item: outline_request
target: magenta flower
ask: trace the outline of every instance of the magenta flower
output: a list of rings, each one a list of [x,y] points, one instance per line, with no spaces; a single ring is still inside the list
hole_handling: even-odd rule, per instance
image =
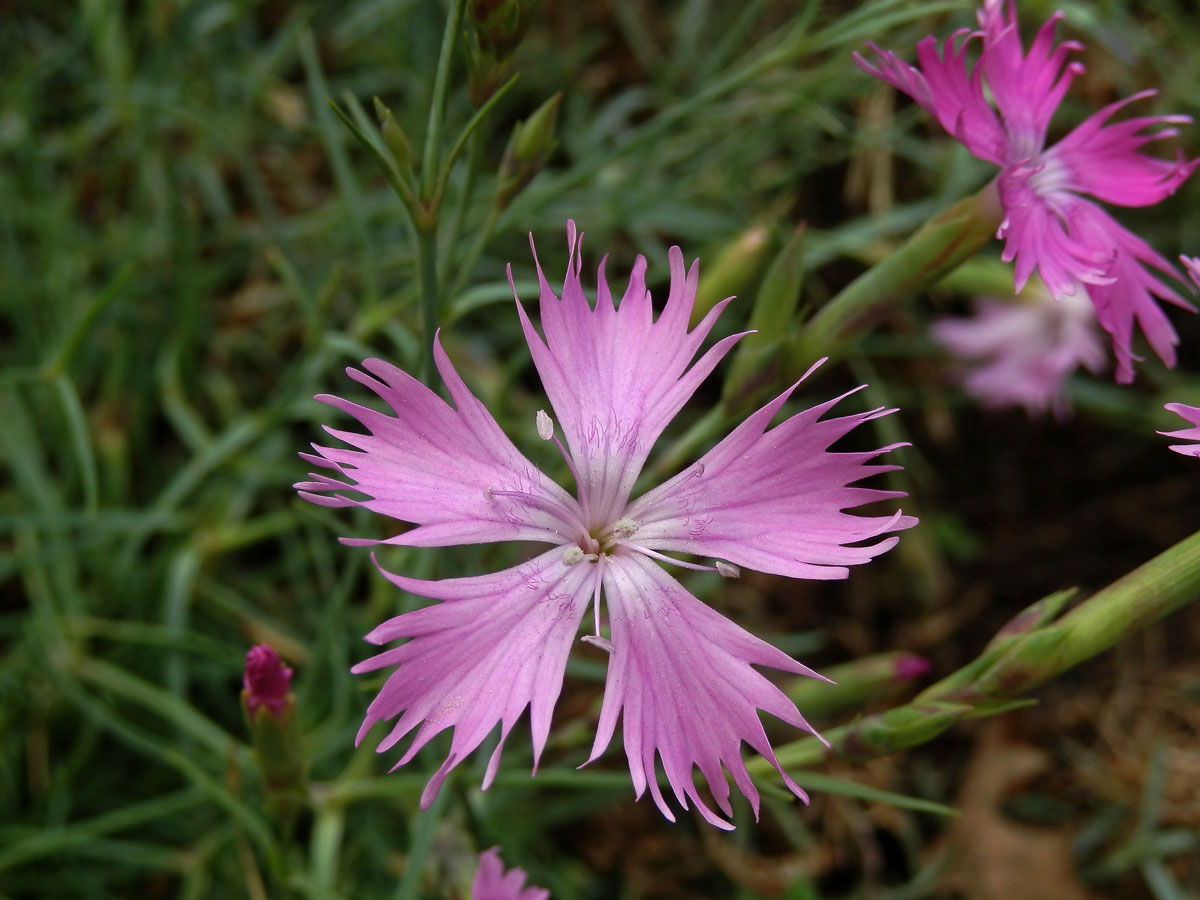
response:
[[[435,360],[455,407],[402,371],[377,359],[348,374],[384,398],[395,418],[329,395],[317,398],[356,417],[371,434],[328,430],[355,449],[318,448],[307,460],[335,471],[345,480],[318,474],[296,486],[303,497],[326,506],[358,505],[417,526],[381,543],[420,547],[512,540],[543,542],[550,549],[514,567],[492,574],[428,581],[384,572],[397,587],[441,602],[391,619],[366,636],[371,643],[409,640],[355,666],[355,673],[397,666],[369,708],[359,739],[378,721],[399,718],[380,751],[418,730],[397,765],[407,763],[437,732],[454,727],[449,755],[421,795],[428,806],[448,774],[500,724],[500,740],[486,768],[485,789],[495,777],[505,739],[528,705],[536,764],[545,745],[568,653],[588,606],[594,607],[594,633],[582,638],[610,652],[603,704],[590,762],[603,754],[622,715],[625,748],[637,797],[648,788],[658,808],[673,821],[655,774],[656,753],[677,801],[686,809],[690,799],[710,823],[730,828],[698,795],[692,767],[699,767],[719,808],[731,815],[724,765],[757,812],[759,798],[739,754],[742,740],[772,762],[795,795],[806,796],[779,766],[758,717],[759,709],[812,733],[793,703],[752,665],[821,677],[694,598],[660,563],[736,576],[739,565],[790,577],[837,579],[893,546],[899,538],[880,536],[916,524],[911,516],[850,516],[848,509],[901,494],[849,485],[895,467],[868,463],[887,450],[834,453],[827,448],[856,426],[892,411],[879,409],[821,421],[834,399],[768,427],[796,386],[757,411],[695,464],[631,501],[636,481],[658,436],[741,335],[724,338],[691,364],[727,300],[688,332],[698,278],[697,265],[686,270],[678,247],[670,249],[671,292],[657,319],[645,283],[646,261],[639,256],[620,304],[615,306],[600,265],[595,308],[584,295],[574,223],[568,223],[570,261],[560,299],[539,268],[541,337],[518,300],[517,310],[538,372],[567,441],[564,448],[548,415],[538,412],[535,431],[560,449],[576,482],[576,497],[563,490],[520,453],[464,383],[435,338]],[[675,559],[668,552],[716,558],[714,566]],[[606,603],[608,635],[601,623],[601,595]]]
[[[1148,90],[1102,108],[1051,147],[1046,147],[1047,128],[1073,77],[1082,71],[1081,63],[1067,61],[1068,54],[1083,48],[1073,40],[1054,45],[1054,31],[1060,12],[1042,26],[1026,54],[1019,36],[1013,2],[987,0],[979,14],[982,31],[954,33],[939,49],[933,35],[918,44],[918,69],[873,45],[877,68],[855,53],[857,65],[912,97],[975,156],[1001,167],[996,186],[1005,215],[996,236],[1005,240],[1002,259],[1014,262],[1017,292],[1035,270],[1057,299],[1084,290],[1093,302],[1101,326],[1111,335],[1119,383],[1133,379],[1132,333],[1135,321],[1166,366],[1174,366],[1178,337],[1155,298],[1192,310],[1191,305],[1161,280],[1155,271],[1178,279],[1178,272],[1143,240],[1121,226],[1091,198],[1123,207],[1150,206],[1172,194],[1193,172],[1200,160],[1161,160],[1140,152],[1145,144],[1177,135],[1174,125],[1190,122],[1189,116],[1149,116],[1109,122],[1126,104],[1155,94]],[[980,56],[972,70],[967,61],[967,48],[975,38],[981,40]]]
[[[260,644],[253,647],[247,652],[243,679],[245,703],[251,715],[260,708],[266,708],[276,715],[281,713],[286,702],[290,687],[292,669],[285,666],[279,656],[269,645]]]
[[[979,298],[974,317],[942,317],[931,326],[932,337],[949,353],[965,363],[961,379],[966,390],[988,408],[1023,406],[1032,417],[1050,411],[1061,418],[1069,411],[1064,381],[1081,366],[1098,373],[1106,366],[1107,359],[1093,307],[1081,293],[1067,295],[1057,302],[1038,282],[1039,289],[1027,288],[1028,300]]]
[[[515,868],[505,872],[499,856],[499,847],[493,847],[480,855],[478,868],[472,884],[470,896],[471,900],[548,900],[550,892],[544,888],[532,887],[525,888],[526,874],[521,868]]]
[[[1194,427],[1168,432],[1157,432],[1168,437],[1188,441],[1200,442],[1200,408],[1180,403],[1166,403],[1164,409],[1179,415]],[[1200,443],[1170,445],[1169,449],[1186,456],[1200,457]]]

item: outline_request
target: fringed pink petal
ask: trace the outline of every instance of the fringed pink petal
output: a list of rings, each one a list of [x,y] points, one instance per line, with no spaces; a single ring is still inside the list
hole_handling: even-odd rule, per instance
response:
[[[376,722],[398,719],[391,732],[379,744],[380,753],[391,748],[416,728],[416,734],[397,765],[406,764],[436,733],[454,727],[449,757],[423,792],[421,806],[428,807],[448,772],[479,746],[498,724],[502,744],[527,705],[530,709],[535,765],[548,737],[551,713],[561,688],[567,654],[592,594],[593,566],[565,566],[558,548],[519,566],[495,574],[430,582],[383,572],[397,587],[443,601],[396,617],[377,627],[366,639],[378,644],[406,638],[407,642],[355,665],[354,673],[397,667],[370,705],[357,739],[361,741]],[[495,772],[495,764],[489,767],[488,782]]]
[[[1134,376],[1133,362],[1138,359],[1131,350],[1135,323],[1165,365],[1173,367],[1176,360],[1175,348],[1179,338],[1158,301],[1163,301],[1194,312],[1192,305],[1153,273],[1155,269],[1178,280],[1180,276],[1167,260],[1151,248],[1145,241],[1122,226],[1098,206],[1087,201],[1077,200],[1068,211],[1069,230],[1084,244],[1113,251],[1113,261],[1109,272],[1111,283],[1087,287],[1101,326],[1110,334],[1117,363],[1116,380],[1120,383],[1130,383]]]
[[[996,236],[1006,241],[1001,257],[1004,262],[1015,261],[1015,291],[1020,292],[1030,277],[1036,272],[1054,297],[1059,298],[1075,293],[1080,283],[1097,284],[1111,281],[1112,250],[1085,242],[1067,228],[1065,209],[1078,202],[1078,198],[1064,192],[1046,194],[1038,190],[1035,179],[1044,169],[1013,166],[1001,173],[997,185],[1005,215]]]
[[[919,69],[900,60],[895,54],[868,43],[868,47],[875,53],[878,65],[874,66],[857,52],[852,55],[860,68],[907,94],[936,118],[946,131],[961,142],[977,157],[1003,166],[1005,160],[1005,135],[999,120],[985,98],[978,68],[973,73],[969,72],[966,56],[972,35],[962,38],[969,32],[959,31],[947,38],[939,53],[936,39],[929,35],[918,44]]]
[[[638,474],[658,436],[741,335],[722,339],[688,368],[726,303],[717,304],[693,330],[688,330],[699,275],[696,262],[687,270],[678,247],[670,250],[671,287],[666,304],[656,320],[644,281],[645,261],[639,258],[620,304],[614,309],[601,265],[597,305],[593,308],[583,289],[580,276],[581,264],[574,222],[568,226],[569,265],[561,297],[553,292],[538,264],[541,292],[539,308],[543,340],[518,300],[519,315],[536,366],[564,434],[587,501],[591,526],[613,520],[626,502]]]
[[[1084,70],[1081,64],[1067,61],[1069,53],[1084,49],[1077,42],[1069,41],[1054,45],[1054,31],[1063,14],[1057,12],[1041,27],[1026,55],[1023,50],[1014,12],[1002,25],[1000,18],[992,17],[985,25],[983,48],[979,64],[1002,117],[1008,137],[1008,162],[1027,160],[1042,150],[1048,125],[1075,76]]]
[[[623,717],[624,744],[637,797],[648,787],[656,806],[670,822],[675,817],[659,786],[655,759],[659,759],[676,802],[686,810],[692,804],[705,820],[721,829],[730,829],[731,804],[726,770],[758,816],[759,797],[740,754],[743,741],[774,765],[790,791],[806,802],[807,796],[779,765],[757,714],[761,709],[808,733],[816,734],[784,693],[751,666],[766,665],[799,674],[821,677],[770,645],[758,640],[692,596],[654,562],[638,554],[623,554],[608,561],[603,572],[613,647],[598,731],[589,762],[599,756],[611,740],[618,716]],[[709,806],[697,787],[695,774],[698,768],[723,818]]]
[[[1167,403],[1164,407],[1167,411],[1178,414],[1194,427],[1167,432],[1157,432],[1171,438],[1193,442],[1195,443],[1170,445],[1168,449],[1187,456],[1200,457],[1200,408],[1180,403]]]
[[[1154,95],[1156,91],[1148,90],[1106,106],[1083,122],[1045,153],[1047,160],[1061,164],[1066,170],[1070,189],[1121,206],[1138,207],[1156,204],[1172,194],[1200,164],[1200,159],[1187,161],[1181,155],[1169,160],[1152,157],[1140,152],[1146,143],[1177,136],[1175,127],[1153,128],[1189,123],[1190,117],[1180,115],[1139,117],[1108,124],[1108,120],[1128,103]]]
[[[904,496],[898,492],[849,486],[874,474],[895,470],[897,466],[867,464],[898,445],[865,452],[829,452],[829,446],[859,425],[893,411],[880,409],[827,420],[820,419],[841,397],[796,414],[768,431],[769,424],[793,390],[794,386],[748,418],[700,460],[670,480],[634,501],[624,515],[637,525],[629,544],[657,551],[677,551],[723,560],[760,571],[802,578],[836,579],[848,576],[848,566],[864,563],[895,545],[897,538],[880,536],[916,525],[916,518],[898,515],[857,517],[844,511],[864,504]]]
[[[332,436],[353,448],[315,446],[316,454],[302,454],[306,460],[337,473],[337,477],[317,472],[295,486],[305,499],[324,506],[358,505],[387,516],[418,525],[384,542],[412,546],[436,546],[509,540],[560,542],[576,518],[577,502],[521,454],[474,395],[466,388],[439,343],[435,341],[436,363],[456,405],[452,407],[425,386],[395,366],[374,358],[363,363],[366,371],[347,369],[349,376],[372,390],[391,407],[392,416],[334,396],[322,395],[316,398],[356,418],[367,430],[367,434],[326,428]]]

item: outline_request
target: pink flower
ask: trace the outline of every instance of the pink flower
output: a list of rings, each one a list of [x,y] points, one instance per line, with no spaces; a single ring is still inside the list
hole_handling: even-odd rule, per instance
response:
[[[514,868],[505,873],[499,855],[499,847],[493,847],[480,855],[478,868],[471,889],[470,900],[548,900],[550,892],[544,888],[534,887],[525,887],[526,874],[521,868]]]
[[[265,707],[277,716],[281,713],[286,702],[293,670],[284,665],[280,657],[269,645],[261,644],[253,647],[247,652],[244,675],[245,702],[248,710],[252,715],[257,709]]]
[[[1029,300],[980,299],[974,317],[943,317],[930,327],[934,338],[947,352],[967,363],[962,379],[966,390],[988,408],[1023,406],[1032,417],[1050,411],[1060,418],[1069,411],[1064,389],[1065,381],[1080,365],[1096,373],[1105,367],[1107,360],[1092,304],[1081,294],[1066,295],[1058,302],[1039,284],[1040,289],[1028,288]]]
[[[821,421],[836,399],[799,413],[767,430],[796,385],[748,418],[697,462],[663,484],[631,500],[638,475],[661,432],[741,335],[724,338],[691,364],[727,300],[687,331],[699,275],[695,264],[687,271],[678,247],[670,249],[671,291],[657,319],[645,283],[646,261],[639,256],[620,304],[614,306],[601,263],[594,309],[583,290],[574,222],[568,224],[570,261],[560,300],[539,268],[541,336],[518,299],[517,309],[535,364],[565,437],[564,447],[548,414],[537,413],[536,434],[557,444],[577,484],[572,497],[520,453],[465,385],[436,339],[435,360],[455,407],[405,373],[377,359],[348,374],[383,397],[395,418],[328,395],[317,398],[358,418],[371,434],[329,430],[357,450],[320,447],[304,457],[346,479],[316,474],[296,487],[306,499],[328,506],[358,505],[417,526],[382,543],[419,547],[515,540],[543,542],[551,549],[498,573],[430,581],[384,572],[397,587],[441,602],[388,620],[366,636],[374,644],[410,639],[354,667],[357,673],[397,666],[369,708],[359,739],[377,722],[400,717],[378,748],[386,751],[417,728],[397,766],[408,762],[436,733],[454,727],[449,755],[421,795],[428,806],[448,774],[500,724],[500,740],[486,768],[485,789],[495,777],[504,741],[528,705],[536,764],[545,745],[568,653],[589,606],[594,607],[594,633],[583,638],[610,653],[603,704],[590,762],[603,754],[622,715],[625,748],[637,797],[648,788],[658,808],[673,821],[654,770],[657,753],[676,799],[687,809],[689,798],[713,825],[731,827],[705,805],[692,778],[698,766],[719,808],[731,815],[724,765],[757,812],[758,794],[739,755],[742,740],[772,762],[795,795],[806,796],[776,761],[756,712],[761,709],[812,733],[793,703],[751,665],[820,677],[694,598],[660,563],[736,576],[740,565],[792,578],[839,579],[897,543],[883,534],[915,525],[911,516],[852,516],[844,510],[901,494],[849,485],[897,467],[869,463],[887,450],[833,453],[827,447],[858,425],[892,411],[879,409]],[[715,566],[679,560],[669,552],[716,558]],[[604,636],[599,605],[604,594],[609,634]]]
[[[1193,427],[1170,432],[1157,432],[1168,437],[1183,440],[1200,442],[1200,408],[1179,403],[1166,403],[1164,409],[1179,415],[1190,423]],[[1186,456],[1200,457],[1200,443],[1171,445],[1169,449]]]
[[[1133,379],[1132,333],[1135,321],[1165,365],[1174,366],[1178,337],[1156,300],[1192,309],[1157,273],[1179,278],[1177,271],[1144,241],[1121,226],[1086,195],[1117,206],[1150,206],[1172,194],[1193,172],[1200,160],[1161,160],[1140,152],[1145,144],[1177,135],[1176,125],[1191,121],[1186,115],[1136,117],[1112,123],[1110,119],[1128,103],[1154,95],[1148,90],[1103,108],[1047,149],[1046,130],[1073,77],[1082,71],[1081,63],[1067,61],[1068,54],[1083,48],[1072,40],[1055,45],[1054,32],[1059,12],[1041,27],[1026,54],[1019,36],[1013,2],[987,0],[979,14],[982,31],[954,33],[939,49],[933,35],[918,44],[919,69],[870,44],[877,57],[877,68],[855,53],[857,65],[911,96],[975,155],[1002,168],[996,184],[1005,215],[996,236],[1005,240],[1003,260],[1015,262],[1016,290],[1036,271],[1057,299],[1083,291],[1090,295],[1102,327],[1111,335],[1119,383]],[[967,47],[978,38],[982,47],[973,70],[967,63]]]
[[[1179,258],[1186,272],[1193,282],[1200,288],[1200,258],[1194,257],[1190,257],[1181,254]]]

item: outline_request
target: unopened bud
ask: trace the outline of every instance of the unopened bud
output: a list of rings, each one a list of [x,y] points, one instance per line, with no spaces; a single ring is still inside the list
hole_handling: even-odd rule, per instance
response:
[[[929,662],[910,652],[898,651],[865,657],[828,668],[824,673],[832,683],[822,682],[806,677],[797,678],[784,685],[785,692],[799,707],[805,710],[805,715],[819,718],[846,709],[858,709],[867,704],[886,700],[911,690],[914,682],[930,670]]]
[[[762,391],[770,385],[773,379],[779,347],[793,322],[801,293],[803,272],[802,255],[805,227],[802,223],[792,233],[767,269],[757,293],[747,328],[754,331],[739,342],[723,387],[723,397],[728,403],[743,406],[752,405]]]
[[[384,141],[401,169],[410,168],[413,158],[411,147],[406,136],[388,107],[382,103],[379,98],[375,96],[374,104]]]
[[[718,249],[711,262],[703,266],[691,317],[691,324],[695,327],[719,301],[744,291],[758,275],[770,246],[770,228],[761,223],[755,223],[734,237]]]
[[[268,804],[275,813],[282,816],[291,816],[306,799],[306,767],[296,712],[295,696],[290,689],[291,671],[272,648],[264,644],[252,647],[247,654],[243,683],[242,700],[252,741],[267,794]]]
[[[528,118],[515,126],[501,161],[495,204],[500,209],[504,209],[530,182],[541,169],[557,145],[555,131],[558,111],[562,96],[560,91],[547,100]]]
[[[470,0],[468,11],[480,48],[508,57],[516,49],[532,22],[542,0]]]
[[[525,35],[540,4],[540,0],[471,0],[468,12],[472,26],[467,45],[468,91],[471,102],[478,107],[483,105],[505,79],[513,53]]]
[[[251,648],[247,654],[243,681],[245,702],[248,714],[252,717],[261,708],[265,708],[276,717],[281,715],[290,693],[290,682],[292,670],[284,665],[277,653],[269,645],[261,644]]]
[[[543,440],[549,440],[553,438],[554,434],[554,427],[553,422],[547,413],[543,410],[538,410],[536,417],[536,427],[539,437]]]
[[[915,654],[902,652],[894,660],[894,668],[895,676],[898,681],[911,681],[921,678],[931,670],[931,664],[925,659]]]

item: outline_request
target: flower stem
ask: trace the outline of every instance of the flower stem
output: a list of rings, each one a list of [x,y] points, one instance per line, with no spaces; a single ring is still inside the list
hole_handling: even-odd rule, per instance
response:
[[[463,182],[448,227],[443,258],[439,267],[439,279],[443,284],[447,281],[451,261],[460,236],[470,202],[474,194],[482,157],[483,131],[482,126],[470,135],[467,142],[466,169]]]
[[[802,371],[820,356],[842,356],[857,338],[875,326],[895,308],[915,293],[936,283],[945,275],[976,254],[994,235],[1002,219],[1002,211],[994,182],[934,217],[892,253],[853,281],[822,308],[807,324],[789,349],[790,367]]]
[[[429,201],[433,193],[441,163],[442,141],[442,131],[453,51],[460,31],[465,0],[452,0],[442,40],[430,104],[421,169],[420,193],[422,201]]]
[[[419,278],[423,325],[423,336],[419,369],[419,377],[422,383],[429,385],[433,374],[433,341],[438,327],[440,295],[437,268],[437,231],[436,226],[430,231],[416,230],[415,235],[417,246]]]
[[[1057,621],[1050,621],[1069,595],[1063,592],[1039,601],[1002,629],[978,659],[926,689],[910,703],[824,732],[830,746],[810,737],[778,748],[777,757],[784,767],[812,765],[831,757],[870,758],[928,742],[961,719],[997,714],[1027,703],[1021,695],[1107,649],[1173,611],[1200,598],[1200,532],[1197,532],[1090,597]],[[754,759],[748,767],[753,774],[767,775],[772,769],[765,759]]]
[[[437,243],[439,208],[442,198],[437,196],[438,174],[442,167],[442,131],[453,51],[460,31],[465,0],[452,0],[443,35],[430,103],[421,168],[419,196],[421,215],[417,216],[415,230],[423,324],[423,337],[419,376],[422,382],[429,384],[433,371],[432,343],[437,329],[440,298],[437,259]]]
[[[496,204],[490,204],[488,216],[481,228],[477,229],[475,238],[463,260],[456,266],[458,273],[453,283],[449,294],[451,298],[457,297],[465,290],[466,284],[473,273],[486,246],[494,233],[502,211]]]

